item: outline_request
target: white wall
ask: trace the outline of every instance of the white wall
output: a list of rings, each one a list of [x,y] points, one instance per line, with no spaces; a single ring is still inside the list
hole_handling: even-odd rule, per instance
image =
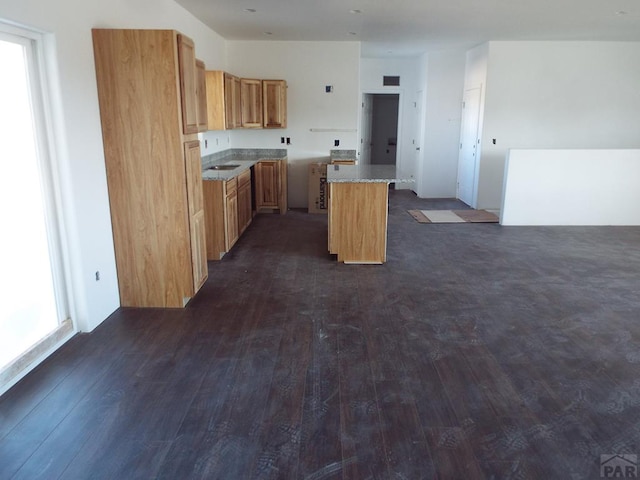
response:
[[[461,119],[461,108],[466,56],[465,51],[444,51],[427,54],[422,59],[426,66],[423,73],[426,96],[424,103],[424,129],[422,167],[419,178],[417,195],[423,198],[447,198],[456,197],[457,172]]]
[[[500,222],[504,225],[640,225],[640,150],[602,150],[598,149],[582,150],[509,150],[505,170],[505,183]]]
[[[530,148],[619,149],[640,147],[640,122],[637,117],[640,107],[640,43],[627,42],[490,42],[484,116],[478,197],[478,208],[495,208],[500,207],[506,154],[509,148]],[[496,145],[491,144],[495,137]]]
[[[72,315],[78,327],[85,331],[92,330],[119,306],[119,301],[108,198],[91,37],[91,27],[124,28],[175,28],[195,40],[197,56],[206,62],[208,67],[224,68],[224,40],[171,0],[115,0],[107,2],[88,2],[84,0],[0,0],[0,16],[4,19],[51,34],[50,69],[49,73],[56,118],[57,163],[62,196],[64,217],[70,254]],[[102,278],[96,283],[94,274],[99,269]]]
[[[286,79],[288,86],[288,125],[287,129],[243,130],[230,131],[232,148],[287,148],[289,164],[289,206],[293,208],[306,208],[308,200],[308,164],[317,161],[328,161],[330,150],[334,148],[347,149],[356,149],[360,52],[360,44],[356,42],[320,42],[228,41],[227,46],[227,70],[234,75],[249,78],[274,79]],[[290,137],[291,145],[280,144],[281,137]],[[327,85],[333,86],[333,93],[324,93]],[[340,140],[340,147],[334,147],[334,140]],[[320,132],[311,130],[325,129],[334,131]]]
[[[362,93],[396,93],[400,94],[399,107],[397,158],[396,164],[398,169],[415,179],[417,168],[417,156],[415,148],[420,134],[418,112],[416,105],[417,91],[421,88],[419,83],[420,73],[420,57],[395,59],[385,58],[381,59],[365,58],[361,59],[360,84],[360,95],[358,99],[358,115],[360,115]],[[400,87],[383,86],[383,76],[400,76]],[[397,184],[395,188],[415,188],[414,184]],[[360,139],[358,138],[358,149],[360,149]]]

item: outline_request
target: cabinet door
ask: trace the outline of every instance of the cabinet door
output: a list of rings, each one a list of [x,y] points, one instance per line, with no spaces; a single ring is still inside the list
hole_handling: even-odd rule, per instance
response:
[[[177,37],[179,70],[183,127],[183,133],[186,134],[198,133],[198,127],[197,102],[196,89],[196,76],[195,53],[195,47],[193,41],[189,38],[179,33]]]
[[[200,60],[196,60],[197,83],[196,84],[197,110],[197,116],[198,132],[203,132],[208,130],[207,101],[206,73],[205,68],[205,64]]]
[[[226,129],[241,128],[241,114],[240,110],[241,106],[241,98],[240,79],[230,74],[226,73],[224,75],[224,98],[225,120],[225,125]]]
[[[262,128],[262,85],[261,80],[243,78],[240,82],[241,86],[242,127],[247,128]]]
[[[251,191],[251,175],[250,170],[248,170],[238,177],[238,223],[239,235],[242,234],[250,223],[252,218]]]
[[[282,80],[263,80],[262,84],[263,88],[263,128],[286,128],[287,124],[286,81]]]
[[[272,161],[264,160],[256,164],[255,172],[256,174],[256,209],[264,207],[269,208],[278,208],[279,204],[279,161]]]
[[[190,225],[191,245],[191,254],[193,274],[194,294],[199,289],[206,279],[208,274],[206,255],[205,220],[202,183],[200,150],[199,141],[191,141],[185,143],[185,167],[188,208]]]
[[[206,81],[207,119],[207,126],[208,130],[224,130],[227,128],[226,123],[225,93],[225,74],[221,71],[206,71],[205,77]]]
[[[238,190],[234,190],[226,195],[226,211],[226,233],[227,251],[229,251],[236,242],[239,236],[238,229]]]

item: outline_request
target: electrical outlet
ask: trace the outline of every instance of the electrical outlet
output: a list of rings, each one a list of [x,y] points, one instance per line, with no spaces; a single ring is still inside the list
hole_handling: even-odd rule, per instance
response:
[[[325,88],[325,92],[328,93],[332,93],[333,91],[333,86],[331,85],[326,85]]]
[[[208,141],[206,138],[204,141],[204,144],[205,150],[208,146]]]
[[[97,271],[95,273],[95,279],[96,281],[100,281],[100,273],[101,272]]]
[[[285,137],[281,137],[281,144],[284,144],[285,142]]]
[[[291,144],[291,140],[290,137],[286,137],[286,144],[289,145]]]
[[[337,146],[335,147],[339,146],[340,142],[337,138],[335,141],[334,139],[334,146]]]

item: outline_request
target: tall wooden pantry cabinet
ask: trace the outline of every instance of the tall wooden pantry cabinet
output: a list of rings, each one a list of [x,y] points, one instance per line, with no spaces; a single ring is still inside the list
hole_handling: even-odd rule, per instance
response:
[[[198,85],[194,44],[189,38],[171,30],[131,30],[93,29],[93,40],[101,120],[121,305],[139,307],[183,307],[207,279],[206,250],[199,143],[197,137],[199,119],[203,117],[197,95]]]

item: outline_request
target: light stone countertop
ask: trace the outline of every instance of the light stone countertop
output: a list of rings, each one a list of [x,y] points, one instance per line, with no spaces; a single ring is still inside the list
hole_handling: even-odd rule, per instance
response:
[[[287,158],[287,149],[228,149],[202,158],[202,176],[203,180],[228,180],[234,178],[262,160],[283,160]],[[239,165],[235,168],[230,170],[216,170],[210,168],[217,165]]]
[[[414,179],[411,176],[398,171],[394,165],[327,165],[327,183],[413,183]]]

